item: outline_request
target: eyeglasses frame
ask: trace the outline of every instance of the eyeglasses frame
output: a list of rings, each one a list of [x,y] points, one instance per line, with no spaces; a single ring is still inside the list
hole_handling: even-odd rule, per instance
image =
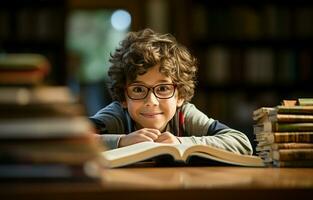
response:
[[[129,85],[125,87],[126,93],[128,97],[129,98],[133,100],[142,100],[146,98],[149,94],[150,91],[152,91],[152,92],[156,98],[161,99],[169,99],[173,97],[175,93],[177,86],[176,84],[170,83],[160,83],[162,84],[158,84],[152,87],[148,87],[142,84],[137,84],[135,85],[142,86],[148,89],[148,91],[146,95],[142,98],[139,99],[130,97],[130,94],[129,96],[127,88],[133,84],[129,84]],[[159,86],[161,85],[172,85],[174,88],[173,94],[169,97],[164,98],[160,97],[159,98],[157,94],[156,96],[154,89]]]

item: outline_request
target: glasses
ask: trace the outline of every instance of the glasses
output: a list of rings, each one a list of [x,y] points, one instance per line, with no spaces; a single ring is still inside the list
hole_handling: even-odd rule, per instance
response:
[[[143,85],[135,84],[134,84],[132,85],[127,86],[126,91],[128,97],[133,100],[140,100],[145,99],[148,95],[148,94],[151,89],[153,93],[157,98],[162,99],[168,99],[174,96],[175,90],[177,86],[174,84],[160,84],[153,87],[148,87]]]

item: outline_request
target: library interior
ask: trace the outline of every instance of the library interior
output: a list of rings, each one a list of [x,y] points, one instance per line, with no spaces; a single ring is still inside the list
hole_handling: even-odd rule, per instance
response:
[[[1,0],[0,5],[0,128],[0,195],[8,199],[16,198],[39,199],[44,195],[48,199],[71,199],[75,197],[95,199],[105,198],[110,199],[161,199],[193,198],[202,199],[209,197],[221,199],[245,198],[264,199],[308,198],[313,196],[313,86],[313,0],[266,0],[260,1],[238,0],[21,0]],[[255,155],[271,162],[280,147],[276,146],[271,152],[262,145],[264,141],[275,143],[275,135],[271,133],[262,134],[265,130],[265,125],[260,129],[254,125],[264,119],[280,121],[279,114],[284,113],[277,106],[295,100],[294,105],[303,106],[302,100],[307,98],[311,101],[305,105],[305,117],[294,122],[308,123],[305,129],[283,130],[277,132],[295,132],[294,140],[283,142],[298,143],[302,145],[293,148],[305,149],[305,161],[285,169],[265,168],[202,167],[164,167],[156,168],[138,164],[133,168],[100,169],[96,162],[98,152],[106,149],[84,133],[94,130],[87,118],[112,102],[108,86],[109,58],[129,31],[138,31],[149,27],[156,32],[172,34],[180,44],[184,45],[197,60],[198,69],[195,94],[191,101],[206,115],[246,134],[252,145]],[[276,156],[276,167],[284,166],[282,154]],[[40,180],[44,180],[52,185],[42,185]],[[97,185],[98,179],[102,179],[102,186]],[[29,161],[33,161],[39,165],[31,165]],[[72,181],[64,181],[69,175]]]

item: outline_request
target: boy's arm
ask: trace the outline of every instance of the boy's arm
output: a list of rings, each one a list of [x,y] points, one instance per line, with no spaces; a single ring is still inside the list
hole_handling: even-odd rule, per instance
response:
[[[101,141],[105,144],[107,148],[112,149],[118,148],[119,140],[120,142],[121,137],[125,135],[126,131],[126,119],[125,114],[122,107],[120,103],[119,103],[115,101],[110,104],[96,113],[94,116],[89,117],[89,118],[93,123],[98,131],[98,133],[100,136]]]
[[[247,136],[243,133],[239,131],[233,129],[223,124],[218,121],[208,117],[203,113],[196,108],[193,104],[187,104],[182,110],[184,114],[185,118],[185,135],[183,135],[188,137],[178,137],[182,144],[199,144],[210,145],[230,151],[242,154],[252,154],[253,152],[251,144]]]
[[[183,137],[179,137],[179,141],[180,140],[182,144],[199,144],[210,145],[219,148],[238,153],[243,154],[251,155],[253,152],[252,147],[249,140],[246,135],[236,130],[228,128],[229,129],[225,129],[218,131],[215,135],[209,136],[197,136]]]

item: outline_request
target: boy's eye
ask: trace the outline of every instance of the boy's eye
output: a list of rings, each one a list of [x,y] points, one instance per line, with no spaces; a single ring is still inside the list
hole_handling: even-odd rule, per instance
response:
[[[157,91],[161,92],[165,92],[171,89],[170,88],[168,85],[161,85],[156,88],[157,90]]]
[[[142,86],[133,86],[132,91],[132,92],[137,93],[145,93],[146,89]]]

